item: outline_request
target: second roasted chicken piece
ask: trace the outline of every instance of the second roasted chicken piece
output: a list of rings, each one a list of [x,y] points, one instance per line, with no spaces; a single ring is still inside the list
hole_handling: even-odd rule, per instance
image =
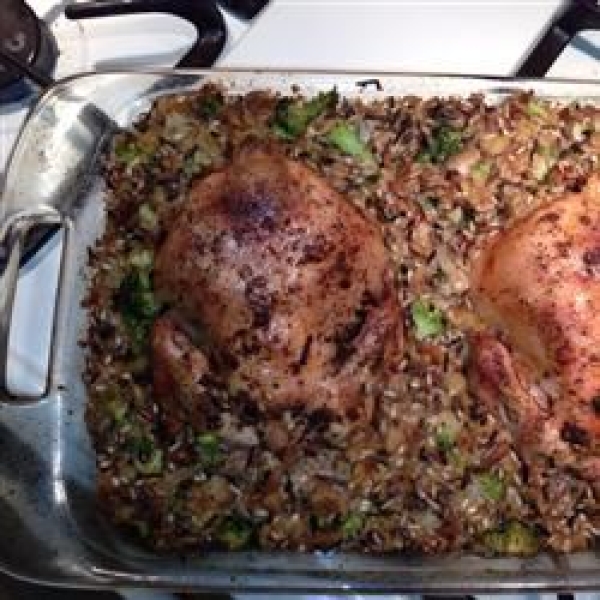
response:
[[[173,372],[173,359],[165,360],[174,332],[161,338],[161,332],[179,322],[177,336],[200,330],[202,341],[195,345],[210,358],[210,362],[233,389],[243,390],[267,409],[300,406],[311,410],[323,408],[339,414],[364,412],[365,389],[383,383],[386,373],[393,367],[401,342],[401,315],[390,266],[380,230],[313,171],[275,151],[254,148],[242,151],[226,169],[208,176],[193,187],[184,208],[159,251],[155,262],[155,287],[177,314],[177,318],[155,326],[153,344],[155,360],[154,368],[159,380],[165,382],[164,369]]]
[[[600,446],[600,183],[593,178],[581,193],[571,193],[538,208],[492,239],[476,262],[472,275],[471,287],[475,308],[489,327],[487,333],[476,335],[473,340],[472,373],[477,393],[497,409],[501,407],[515,428],[522,449],[569,459],[571,450],[577,449],[590,453],[594,446]],[[578,465],[596,472],[600,463],[591,459]]]

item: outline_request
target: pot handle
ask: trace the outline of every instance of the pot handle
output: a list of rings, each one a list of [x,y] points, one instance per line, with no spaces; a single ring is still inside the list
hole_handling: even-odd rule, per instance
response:
[[[524,78],[543,77],[560,55],[569,42],[579,33],[585,30],[600,30],[600,9],[595,0],[568,0],[555,14],[546,29],[515,72],[515,76]]]
[[[36,226],[57,226],[64,225],[67,232],[63,245],[59,277],[59,291],[57,298],[61,298],[60,287],[63,276],[66,253],[68,242],[68,225],[56,210],[48,207],[40,207],[27,211],[20,212],[7,220],[0,231],[0,247],[5,255],[0,268],[0,401],[12,404],[20,404],[31,403],[44,398],[52,386],[52,378],[55,355],[54,348],[55,344],[57,316],[60,311],[58,304],[59,300],[55,301],[50,347],[50,352],[45,387],[40,395],[25,395],[13,393],[9,388],[8,373],[9,343],[15,293],[19,275],[19,268],[25,248],[25,244],[28,233]]]
[[[212,1],[200,0],[92,0],[79,3],[68,4],[65,8],[66,17],[73,20],[109,16],[117,16],[138,13],[165,13],[174,15],[189,21],[195,26],[198,36],[196,42],[184,57],[180,60],[176,66],[182,68],[204,68],[212,66],[220,54],[226,42],[227,30],[223,16],[217,7]]]

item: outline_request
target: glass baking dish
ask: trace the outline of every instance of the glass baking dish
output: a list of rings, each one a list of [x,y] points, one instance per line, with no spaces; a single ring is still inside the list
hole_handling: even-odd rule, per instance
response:
[[[600,587],[600,556],[593,552],[568,556],[543,555],[530,559],[490,559],[461,555],[431,558],[397,556],[378,557],[329,553],[302,554],[249,552],[235,553],[210,553],[185,559],[151,554],[125,541],[100,517],[94,503],[94,457],[83,420],[85,393],[81,378],[83,360],[78,341],[86,318],[80,303],[85,286],[86,251],[103,229],[103,209],[98,164],[101,147],[115,128],[129,125],[158,95],[195,90],[209,80],[219,82],[234,94],[262,88],[288,93],[293,83],[308,95],[336,86],[341,94],[374,97],[413,94],[422,96],[484,94],[491,103],[518,89],[531,90],[544,97],[568,101],[600,101],[600,84],[570,81],[544,81],[389,74],[219,71],[205,72],[163,72],[87,74],[61,81],[44,94],[32,111],[14,148],[4,184],[0,207],[0,237],[5,258],[0,275],[0,518],[4,535],[0,536],[0,570],[44,584],[86,587],[146,586],[204,591],[305,592],[398,592],[445,593],[527,590],[582,590]],[[62,255],[47,381],[42,395],[25,396],[11,393],[7,385],[7,350],[14,291],[28,233],[37,226],[62,228]]]

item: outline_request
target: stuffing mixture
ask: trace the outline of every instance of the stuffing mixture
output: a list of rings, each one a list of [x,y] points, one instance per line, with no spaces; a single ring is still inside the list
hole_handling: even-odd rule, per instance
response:
[[[391,97],[377,101],[342,98],[335,89],[308,99],[292,91],[285,97],[264,90],[236,96],[209,84],[196,93],[159,98],[131,129],[117,133],[104,159],[107,217],[105,233],[90,253],[90,284],[85,303],[90,319],[86,340],[87,423],[97,455],[99,501],[108,518],[156,551],[196,552],[209,548],[319,550],[425,554],[468,552],[490,555],[532,555],[542,551],[574,552],[592,547],[600,525],[597,446],[600,426],[600,370],[594,352],[595,289],[600,263],[600,224],[591,209],[600,202],[593,178],[600,154],[600,109],[586,105],[553,103],[518,92],[493,105],[477,94],[468,98]],[[586,269],[574,273],[577,255]]]

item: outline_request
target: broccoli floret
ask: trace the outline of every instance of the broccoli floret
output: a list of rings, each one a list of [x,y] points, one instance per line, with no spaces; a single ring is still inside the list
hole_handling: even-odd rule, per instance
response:
[[[196,439],[196,444],[200,459],[203,465],[208,467],[216,465],[221,459],[220,441],[216,434],[210,432],[199,435]]]
[[[425,300],[419,299],[412,303],[411,308],[411,315],[414,327],[416,337],[420,340],[441,334],[444,330],[444,320],[442,312],[437,308],[433,306]]]
[[[148,163],[152,158],[155,152],[157,145],[157,139],[149,135],[144,135],[122,134],[116,137],[112,150],[113,156],[116,161],[130,168],[135,165]]]
[[[138,213],[138,221],[141,228],[147,231],[152,232],[156,232],[159,226],[159,222],[158,217],[151,205],[147,203],[144,203],[139,206]]]
[[[229,550],[238,550],[248,546],[252,538],[254,530],[252,523],[247,520],[240,517],[228,517],[222,521],[216,533],[217,540]]]
[[[161,473],[163,468],[163,452],[159,449],[154,449],[147,458],[146,460],[136,459],[135,464],[136,470],[141,474],[150,476],[153,475],[157,475]]]
[[[131,338],[133,348],[136,352],[143,348],[146,342],[151,324],[161,307],[156,299],[152,290],[149,270],[145,268],[137,268],[133,267],[123,279],[116,294],[115,302]]]
[[[153,294],[150,283],[150,278],[147,272],[138,270],[134,270],[125,276],[119,288],[119,308],[122,315],[126,322],[136,321],[153,318],[159,312],[160,307]]]
[[[428,141],[426,149],[421,152],[417,157],[418,162],[444,163],[450,156],[458,153],[462,149],[463,141],[463,135],[461,131],[454,130],[449,127],[444,125],[436,129],[431,137]]]
[[[449,410],[443,410],[430,421],[429,425],[431,428],[432,440],[439,451],[445,453],[448,460],[460,468],[464,461],[463,457],[459,455],[458,449],[456,448],[457,442],[461,432],[462,427],[461,423],[453,412]]]
[[[470,170],[470,174],[474,179],[482,182],[486,180],[489,176],[491,172],[492,168],[492,163],[485,161],[478,161]]]
[[[153,250],[146,248],[137,248],[130,253],[128,259],[129,265],[135,269],[141,271],[150,271],[152,268],[154,259]]]
[[[445,452],[449,452],[453,448],[456,441],[456,431],[444,423],[439,426],[435,432],[435,440],[436,446],[440,451]]]
[[[144,158],[145,154],[141,147],[132,142],[124,142],[114,147],[114,157],[120,162],[130,166]]]
[[[547,104],[541,100],[534,99],[530,100],[525,109],[528,116],[533,117],[544,119],[548,114]]]
[[[531,556],[538,553],[540,546],[540,541],[538,536],[535,531],[531,528],[518,521],[510,521],[503,527],[486,532],[483,537],[483,542],[486,548],[494,554],[516,556]]]
[[[499,501],[505,496],[506,491],[506,487],[503,480],[496,473],[482,473],[478,478],[479,486],[484,496],[490,500]]]
[[[198,100],[197,109],[198,113],[201,118],[208,119],[214,118],[220,112],[224,105],[224,97],[220,94],[214,94],[202,97]]]
[[[118,425],[124,422],[128,411],[128,407],[127,403],[123,398],[116,386],[112,386],[107,388],[105,392],[102,394],[101,398],[103,402],[103,406],[107,413],[112,419],[114,423]]]
[[[369,148],[361,139],[357,128],[353,125],[347,122],[338,122],[328,133],[327,140],[338,149],[345,154],[356,157],[366,163],[375,163],[374,158]]]
[[[137,456],[134,461],[134,465],[137,471],[143,475],[156,475],[161,473],[163,468],[163,451],[155,446],[154,441],[146,435],[134,441],[134,449]]]
[[[364,527],[364,517],[359,513],[351,513],[343,519],[341,524],[341,528],[344,539],[350,539],[356,537]]]
[[[328,110],[335,107],[338,101],[338,91],[334,89],[328,92],[323,92],[319,94],[311,100],[305,101],[289,98],[285,98],[279,101],[276,106],[273,126],[276,133],[281,137],[288,139],[293,139],[298,137],[304,133],[312,121]]]
[[[543,181],[554,166],[558,159],[559,155],[558,149],[552,146],[548,146],[538,145],[538,146],[531,159],[531,170],[535,178],[539,181]]]

